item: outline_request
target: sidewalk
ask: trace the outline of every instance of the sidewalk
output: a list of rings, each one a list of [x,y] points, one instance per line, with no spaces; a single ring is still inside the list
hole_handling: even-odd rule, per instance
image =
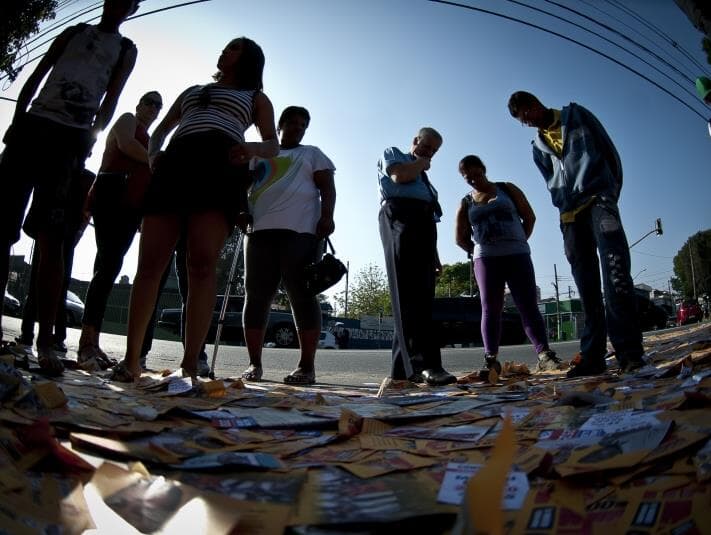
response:
[[[512,463],[500,503],[506,532],[548,533],[708,532],[711,516],[711,325],[704,324],[644,339],[653,365],[634,375],[620,375],[612,362],[605,375],[569,381],[562,372],[532,375],[524,365],[510,364],[492,382],[462,379],[461,384],[435,388],[403,382],[386,382],[379,393],[361,388],[318,386],[299,388],[273,383],[244,383],[240,380],[202,381],[198,390],[178,375],[147,374],[136,384],[109,383],[101,375],[69,370],[61,378],[49,380],[36,373],[36,361],[29,370],[13,367],[19,361],[6,354],[0,364],[0,467],[0,527],[11,533],[49,532],[59,525],[66,533],[308,533],[380,533],[397,529],[429,534],[451,532],[469,478],[488,462],[495,440],[505,441],[502,418],[509,414],[514,426]],[[477,516],[466,519],[477,526]]]

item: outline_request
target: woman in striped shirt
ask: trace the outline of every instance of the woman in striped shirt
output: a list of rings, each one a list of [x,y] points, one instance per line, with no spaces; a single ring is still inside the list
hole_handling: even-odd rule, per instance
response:
[[[248,161],[253,157],[269,158],[278,155],[279,147],[275,129],[273,106],[262,90],[264,57],[260,46],[243,36],[230,42],[219,57],[214,83],[189,87],[177,99],[151,137],[148,151],[153,177],[146,196],[138,266],[130,301],[126,356],[114,370],[113,379],[131,382],[140,376],[139,358],[141,345],[157,295],[160,279],[169,262],[178,239],[184,233],[187,238],[188,299],[186,313],[184,357],[181,366],[185,375],[196,377],[198,355],[212,319],[216,292],[216,262],[225,241],[236,225],[246,225],[246,189],[248,185]],[[244,131],[254,123],[263,142],[244,142]],[[165,152],[160,151],[166,136],[177,127]]]

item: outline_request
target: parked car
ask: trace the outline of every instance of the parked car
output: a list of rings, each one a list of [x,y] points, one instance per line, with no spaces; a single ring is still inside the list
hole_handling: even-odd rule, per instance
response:
[[[433,310],[434,334],[441,347],[456,344],[472,344],[479,345],[483,343],[481,335],[481,304],[479,295],[469,297],[457,297],[435,298]],[[502,314],[502,324],[501,345],[512,345],[521,344],[527,342],[527,337],[524,331],[519,313],[513,311],[505,310]]]
[[[10,316],[17,317],[21,316],[21,310],[22,308],[19,300],[13,296],[5,289],[4,297],[3,314]]]
[[[273,343],[277,347],[297,347],[298,341],[295,324],[291,313],[272,309],[269,314],[265,337],[265,343]],[[244,303],[244,296],[230,296],[227,306],[221,334],[221,342],[243,343],[244,339],[242,324],[242,311]],[[162,310],[159,318],[158,325],[180,336],[181,326],[181,308],[176,308]],[[208,343],[213,343],[216,336],[218,322],[224,296],[218,294],[207,338]]]
[[[691,300],[684,300],[677,310],[677,323],[679,326],[702,321],[703,317],[703,311],[698,302]]]
[[[321,331],[320,334],[318,344],[318,348],[323,349],[336,349],[337,345],[336,340],[334,334],[328,331]]]
[[[646,294],[636,292],[637,299],[638,319],[642,331],[647,331],[666,328],[668,323],[668,313],[666,310],[649,299]]]
[[[67,296],[65,302],[66,323],[68,327],[76,327],[81,326],[85,306],[82,300],[72,291],[67,291]]]

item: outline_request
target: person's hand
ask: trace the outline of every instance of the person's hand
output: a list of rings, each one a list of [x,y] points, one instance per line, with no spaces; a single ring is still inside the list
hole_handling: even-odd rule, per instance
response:
[[[19,129],[18,126],[25,115],[24,113],[13,116],[13,120],[7,129],[4,135],[2,140],[6,145],[12,142],[12,140],[16,135]]]
[[[243,165],[248,163],[253,156],[252,152],[248,144],[244,143],[237,143],[230,148],[229,155],[228,154],[231,165]]]
[[[82,225],[85,230],[92,216],[95,209],[96,198],[96,194],[94,185],[92,185],[88,192],[83,204],[82,211]]]
[[[320,240],[330,235],[334,232],[335,228],[335,224],[333,218],[331,217],[322,216],[317,223],[316,228],[316,235]]]
[[[160,151],[152,155],[149,155],[149,165],[151,172],[155,172],[159,165],[164,153],[164,151]]]
[[[416,156],[418,163],[422,163],[423,167],[423,170],[426,171],[430,169],[431,162],[431,158],[427,157],[423,157],[416,155]]]

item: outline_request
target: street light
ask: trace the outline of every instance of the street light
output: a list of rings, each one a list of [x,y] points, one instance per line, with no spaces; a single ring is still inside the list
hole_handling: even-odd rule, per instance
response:
[[[648,236],[654,233],[659,236],[663,234],[662,222],[660,218],[657,218],[655,222],[655,227],[629,246],[630,249]]]

